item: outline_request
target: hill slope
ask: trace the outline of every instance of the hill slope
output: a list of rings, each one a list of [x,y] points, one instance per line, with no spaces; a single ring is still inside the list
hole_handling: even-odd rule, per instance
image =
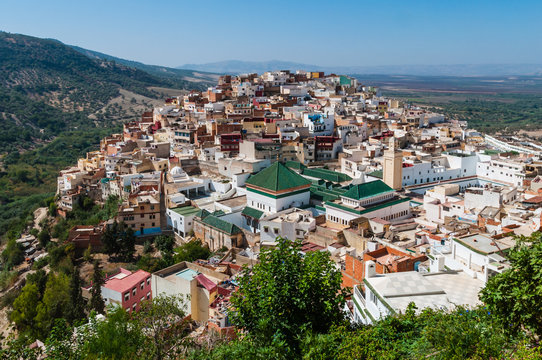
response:
[[[188,69],[178,69],[155,65],[149,65],[139,62],[116,57],[106,54],[72,45],[67,45],[75,50],[91,58],[100,60],[113,61],[116,63],[144,71],[169,83],[174,87],[186,87],[191,85],[195,82],[198,83],[200,82],[205,85],[211,84],[215,84],[218,79],[218,75],[207,72],[200,72]]]
[[[120,97],[125,98],[126,94],[137,95],[151,107],[151,99],[158,99],[162,96],[150,87],[185,89],[200,89],[207,86],[207,80],[196,79],[193,72],[186,72],[194,81],[183,79],[181,73],[173,80],[115,62],[85,55],[58,41],[37,38],[23,35],[0,32],[0,154],[16,150],[25,150],[52,138],[67,130],[107,127],[117,120],[128,120],[136,115],[111,100]]]

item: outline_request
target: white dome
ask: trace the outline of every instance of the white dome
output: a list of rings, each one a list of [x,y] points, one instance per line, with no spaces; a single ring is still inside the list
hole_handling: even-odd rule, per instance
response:
[[[179,166],[175,166],[170,170],[170,174],[173,175],[185,175],[185,173],[183,169]]]

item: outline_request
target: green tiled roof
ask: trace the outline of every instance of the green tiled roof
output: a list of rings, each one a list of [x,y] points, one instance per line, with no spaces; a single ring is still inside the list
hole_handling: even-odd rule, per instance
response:
[[[311,184],[311,182],[279,162],[274,162],[271,166],[250,177],[245,184],[252,185],[272,191],[278,191],[290,189]]]
[[[346,190],[340,187],[334,188],[333,187],[329,188],[325,186],[321,185],[317,185],[313,184],[310,189],[311,194],[311,198],[322,201],[331,201],[339,198]]]
[[[361,215],[384,208],[412,200],[409,198],[400,198],[394,200],[388,201],[371,206],[366,207],[362,210],[355,209],[344,205],[331,202],[325,202],[325,205],[340,209],[354,214]]]
[[[182,207],[177,207],[170,210],[182,216],[187,216],[199,213],[200,211],[201,210],[192,206],[186,206]]]
[[[309,176],[310,177],[317,178],[329,181],[338,182],[350,181],[352,178],[345,174],[338,172],[322,168],[308,168],[303,171],[303,175]]]
[[[358,200],[375,196],[380,194],[394,191],[393,189],[380,180],[375,181],[354,185],[346,192],[342,196],[352,199]]]
[[[241,233],[241,229],[237,226],[236,225],[221,219],[213,215],[209,215],[202,219],[203,223],[223,232],[227,233],[229,235],[234,235],[240,233]]]
[[[381,170],[377,170],[372,172],[366,175],[374,177],[381,179],[383,179],[383,171]]]
[[[257,209],[250,207],[248,207],[248,206],[243,209],[242,214],[256,219],[260,219],[264,214],[265,213]]]
[[[297,170],[302,170],[306,168],[307,167],[303,164],[297,161],[286,161],[285,164],[286,167]]]
[[[199,210],[196,214],[196,216],[202,219],[211,214],[210,213],[210,212],[204,209]]]

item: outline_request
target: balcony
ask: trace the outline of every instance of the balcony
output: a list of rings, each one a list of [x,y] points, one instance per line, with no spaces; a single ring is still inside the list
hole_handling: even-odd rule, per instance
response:
[[[358,301],[362,304],[359,304],[366,308],[366,304],[365,297],[363,293],[360,289],[360,285],[356,285],[358,286],[354,286],[356,300],[360,300]]]

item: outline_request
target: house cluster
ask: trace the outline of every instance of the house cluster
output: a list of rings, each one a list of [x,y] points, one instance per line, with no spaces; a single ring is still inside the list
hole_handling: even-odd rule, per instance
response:
[[[542,149],[535,144],[520,147],[469,129],[466,122],[448,119],[443,115],[382,96],[378,88],[366,86],[353,77],[315,72],[273,71],[262,74],[222,75],[215,87],[170,98],[137,121],[123,124],[123,132],[102,139],[100,149],[79,160],[77,166],[61,171],[58,181],[58,206],[60,215],[70,211],[85,196],[102,203],[113,195],[121,199],[116,220],[127,224],[140,237],[172,233],[180,243],[197,237],[213,251],[225,250],[230,258],[197,263],[181,263],[153,274],[119,273],[106,292],[116,293],[114,301],[137,308],[135,301],[162,293],[192,295],[186,307],[192,318],[228,331],[227,306],[240,263],[256,263],[260,250],[275,246],[277,237],[303,241],[303,251],[328,251],[342,272],[344,286],[354,288],[346,309],[354,322],[370,323],[392,313],[404,311],[411,301],[421,309],[427,306],[447,307],[478,304],[477,293],[490,276],[507,268],[507,250],[514,246],[514,235],[528,235],[540,229],[542,214]],[[99,248],[104,225],[74,228],[69,237],[78,249]],[[135,280],[127,287],[118,283],[131,278]]]

